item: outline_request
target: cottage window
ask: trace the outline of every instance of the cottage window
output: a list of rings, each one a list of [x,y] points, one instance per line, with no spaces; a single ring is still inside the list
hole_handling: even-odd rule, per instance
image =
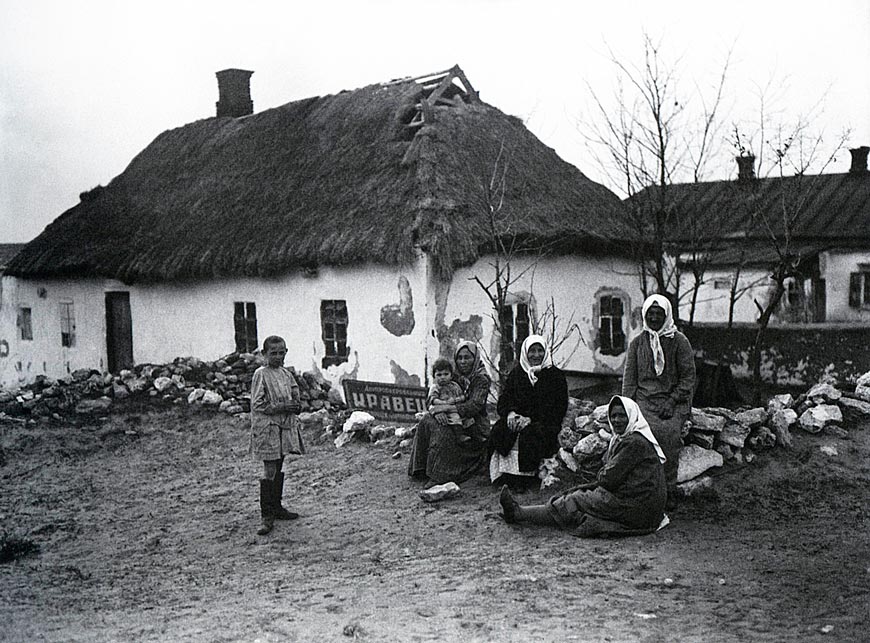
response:
[[[502,340],[502,354],[500,358],[500,364],[502,368],[508,368],[520,353],[523,341],[530,335],[530,326],[529,303],[519,302],[513,305],[502,306],[499,317]]]
[[[32,312],[30,307],[21,307],[18,309],[17,322],[17,327],[18,325],[21,340],[26,340],[33,341],[32,318]]]
[[[322,337],[325,349],[325,355],[322,360],[322,367],[326,368],[332,365],[336,365],[347,361],[349,350],[347,343],[348,314],[345,300],[322,300],[320,311],[321,317]]]
[[[254,352],[258,347],[256,308],[255,302],[234,302],[234,325],[235,347],[238,352]]]
[[[859,308],[870,307],[870,266],[862,266],[860,272],[854,272],[850,274],[849,295],[849,306],[853,308]]]
[[[713,286],[714,290],[730,290],[732,285],[732,280],[729,276],[728,278],[715,278],[713,281]]]
[[[599,344],[601,353],[605,355],[619,355],[625,351],[625,335],[623,327],[624,315],[624,307],[622,298],[614,295],[604,295],[599,298]]]
[[[64,347],[75,347],[75,322],[73,302],[59,302],[60,314],[61,338],[61,345]]]
[[[785,290],[783,300],[783,304],[788,307],[797,307],[802,304],[804,295],[802,287],[803,284],[794,278],[787,278],[784,284]]]

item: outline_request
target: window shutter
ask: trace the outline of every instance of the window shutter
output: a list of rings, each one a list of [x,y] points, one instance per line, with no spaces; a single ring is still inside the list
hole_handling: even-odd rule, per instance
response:
[[[850,273],[849,292],[849,307],[856,308],[860,308],[861,304],[861,272]]]

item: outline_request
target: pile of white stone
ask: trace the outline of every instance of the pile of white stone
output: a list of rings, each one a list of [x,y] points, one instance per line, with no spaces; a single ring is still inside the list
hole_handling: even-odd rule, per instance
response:
[[[679,457],[678,480],[682,494],[688,495],[712,485],[712,479],[704,474],[727,463],[752,463],[757,452],[779,446],[786,449],[792,446],[792,430],[800,430],[815,434],[823,432],[839,436],[846,434],[843,425],[870,418],[870,371],[858,379],[854,393],[845,393],[826,381],[818,383],[796,399],[791,394],[775,395],[765,406],[734,411],[724,408],[694,408],[683,429],[683,446]],[[600,468],[611,437],[606,415],[608,406],[570,398],[568,411],[565,416],[559,436],[560,449],[556,457],[543,461],[539,473],[544,488],[559,481],[559,468],[564,467],[586,479],[592,479]]]
[[[104,415],[117,401],[129,398],[146,398],[165,403],[200,406],[235,415],[250,411],[250,387],[254,371],[264,363],[260,354],[234,352],[214,361],[204,361],[194,357],[179,357],[167,365],[141,364],[115,375],[92,369],[79,369],[62,378],[54,379],[40,374],[32,384],[12,389],[0,389],[0,420],[34,423],[41,419],[65,420],[78,416]],[[302,410],[305,414],[322,410],[335,413],[346,408],[342,394],[316,371],[298,372],[290,366],[299,384]]]

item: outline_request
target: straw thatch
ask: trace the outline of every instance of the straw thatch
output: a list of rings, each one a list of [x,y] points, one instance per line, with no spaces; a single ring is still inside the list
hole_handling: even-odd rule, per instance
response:
[[[588,179],[535,138],[519,121],[488,105],[450,91],[434,108],[434,119],[412,129],[407,128],[424,89],[411,79],[298,101],[241,118],[207,118],[161,134],[110,184],[82,194],[82,201],[53,222],[15,258],[7,271],[27,277],[94,276],[117,278],[127,282],[235,276],[267,276],[319,265],[403,264],[413,259],[417,245],[432,255],[440,276],[447,278],[457,266],[470,265],[492,245],[482,188],[502,151],[499,168],[507,161],[506,191],[499,234],[515,235],[529,246],[560,252],[578,250],[605,252],[618,248],[623,205],[613,193]]]

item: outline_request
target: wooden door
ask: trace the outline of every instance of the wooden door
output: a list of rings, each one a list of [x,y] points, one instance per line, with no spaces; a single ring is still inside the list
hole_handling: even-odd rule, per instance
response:
[[[123,369],[131,369],[134,365],[133,356],[132,323],[129,296],[129,292],[106,292],[106,332],[108,367],[109,372],[116,373]]]

